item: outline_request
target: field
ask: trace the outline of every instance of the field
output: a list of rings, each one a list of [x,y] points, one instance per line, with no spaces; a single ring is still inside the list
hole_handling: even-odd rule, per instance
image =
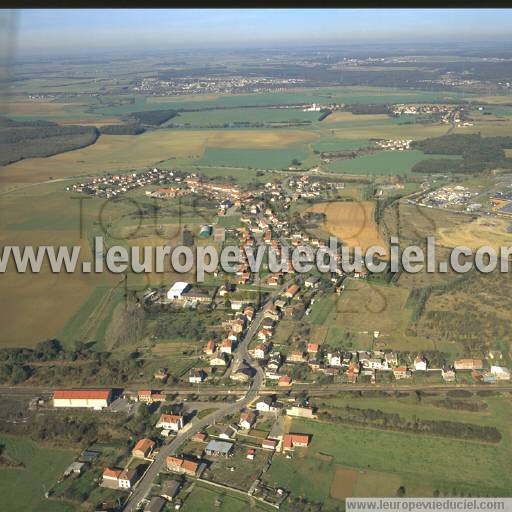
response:
[[[266,477],[269,483],[282,485],[298,496],[305,496],[309,501],[326,503],[328,511],[334,509],[336,500],[346,495],[371,496],[394,496],[400,484],[406,488],[406,496],[432,495],[435,490],[451,495],[462,492],[483,495],[509,496],[512,489],[510,475],[505,469],[510,448],[507,424],[512,415],[512,406],[507,397],[486,399],[490,414],[482,416],[477,413],[437,410],[429,406],[400,405],[400,414],[409,409],[408,415],[418,414],[417,409],[424,408],[423,416],[442,418],[448,416],[452,419],[497,426],[505,437],[500,445],[494,445],[428,436],[411,434],[345,426],[305,420],[293,420],[292,431],[312,434],[312,440],[309,448],[297,450],[292,460],[287,460],[281,456],[276,456]],[[394,399],[359,399],[350,403],[354,407],[372,407],[387,410],[393,410]]]
[[[49,502],[44,500],[44,493],[50,489],[73,459],[73,452],[67,450],[41,447],[28,439],[0,435],[0,444],[5,445],[7,455],[16,461],[25,465],[20,468],[12,468],[0,467],[0,491],[2,495],[2,509],[7,510],[16,510],[26,512],[40,512],[44,511],[61,512],[72,512],[76,508],[69,503],[53,500]]]
[[[302,122],[307,121],[312,122],[317,120],[320,115],[318,112],[304,112],[300,109],[284,108],[248,108],[244,109],[211,110],[196,112],[183,112],[166,124],[183,125],[189,124],[195,126],[221,125],[232,123],[279,123]]]
[[[140,168],[157,164],[172,157],[176,157],[182,163],[189,166],[201,159],[207,147],[233,149],[243,148],[269,150],[284,149],[304,144],[317,138],[315,133],[297,130],[216,130],[182,131],[161,129],[134,136],[102,135],[93,146],[45,158],[29,159],[12,164],[1,169],[0,178],[0,185],[8,183],[31,183],[45,181],[50,177],[59,178],[92,174],[114,170]]]
[[[417,163],[423,160],[435,158],[446,158],[446,155],[426,155],[420,151],[414,150],[410,151],[380,151],[372,154],[359,156],[352,159],[339,159],[329,163],[327,167],[329,171],[347,174],[381,174],[394,176],[407,174],[411,172],[413,166]],[[458,159],[458,157],[453,158]]]
[[[221,512],[245,512],[249,511],[260,512],[270,511],[270,507],[265,507],[252,500],[250,501],[245,497],[234,493],[230,493],[218,489],[214,487],[209,487],[204,484],[199,484],[195,483],[189,488],[190,492],[189,496],[185,500],[182,510],[185,512],[193,512],[201,510],[217,510]]]
[[[351,250],[358,246],[362,248],[363,254],[370,246],[380,246],[386,249],[387,245],[382,238],[374,221],[373,215],[374,209],[374,203],[369,201],[339,202],[317,203],[307,211],[319,213],[324,213],[326,217],[323,227],[325,231],[334,236],[340,241],[349,246]]]
[[[290,167],[294,158],[302,162],[307,156],[306,150],[300,147],[284,149],[247,149],[243,148],[235,149],[215,148],[207,147],[202,158],[198,163],[200,166],[222,166],[239,168],[274,169],[281,169]]]

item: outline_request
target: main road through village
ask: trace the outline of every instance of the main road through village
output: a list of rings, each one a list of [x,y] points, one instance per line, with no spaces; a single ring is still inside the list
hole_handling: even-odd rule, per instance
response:
[[[249,344],[259,328],[264,317],[264,311],[262,307],[256,315],[254,320],[240,344],[236,352],[231,366],[231,370],[235,369],[245,361],[250,366],[254,368],[255,374],[245,395],[235,402],[223,405],[222,408],[201,419],[195,418],[182,429],[169,443],[162,446],[151,465],[137,485],[125,504],[123,512],[131,512],[137,510],[138,504],[147,497],[159,472],[165,468],[167,456],[176,454],[180,447],[185,443],[196,433],[227,416],[242,410],[257,397],[259,391],[264,381],[264,372],[258,365],[254,364],[248,351]]]

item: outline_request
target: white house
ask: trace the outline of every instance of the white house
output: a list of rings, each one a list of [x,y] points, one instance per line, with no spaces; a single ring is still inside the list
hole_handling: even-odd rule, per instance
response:
[[[254,357],[257,359],[264,359],[266,355],[266,352],[267,348],[265,345],[261,344],[257,346],[254,352]]]
[[[258,411],[265,412],[269,412],[276,409],[273,405],[274,402],[272,397],[268,396],[266,396],[259,399],[256,403],[256,410]]]
[[[328,361],[330,366],[341,366],[342,362],[342,358],[340,354],[341,353],[335,352],[337,353],[328,353],[327,355]]]
[[[177,432],[184,427],[183,418],[181,415],[162,414],[157,424],[156,423],[156,428],[161,428],[167,430],[171,430]]]
[[[427,369],[427,360],[423,357],[419,356],[415,358],[414,365],[415,371],[426,371]]]

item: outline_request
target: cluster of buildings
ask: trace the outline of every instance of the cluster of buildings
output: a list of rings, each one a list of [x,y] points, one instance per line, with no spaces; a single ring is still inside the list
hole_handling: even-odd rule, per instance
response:
[[[395,104],[390,107],[390,113],[395,116],[408,115],[424,115],[440,117],[441,122],[448,124],[449,123],[455,123],[457,124],[462,122],[463,114],[464,109],[460,106],[448,104]]]
[[[202,77],[185,77],[181,78],[177,77],[171,79],[155,78],[144,78],[133,86],[133,91],[148,95],[168,96],[213,93],[234,93],[265,92],[285,90],[289,88],[304,85],[305,80],[298,78],[244,77],[240,76],[218,77],[213,77],[206,75]]]
[[[446,208],[463,209],[467,211],[478,211],[482,206],[482,204],[472,202],[473,198],[478,195],[478,192],[473,191],[461,185],[448,185],[426,193],[417,200],[417,204],[422,206],[442,208]]]
[[[410,145],[413,140],[407,139],[391,139],[389,140],[380,140],[376,142],[376,145],[382,148],[382,149],[394,151],[394,150],[401,151],[410,149]]]
[[[65,188],[67,192],[77,192],[104,198],[110,198],[117,197],[131,190],[144,187],[155,184],[162,185],[181,182],[182,178],[176,171],[153,168],[143,172],[112,175],[98,176],[86,182],[77,183]],[[160,193],[164,196],[163,192]]]

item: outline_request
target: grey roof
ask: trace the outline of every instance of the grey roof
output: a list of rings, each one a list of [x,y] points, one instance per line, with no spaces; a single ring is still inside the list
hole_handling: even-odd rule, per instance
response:
[[[166,501],[162,498],[158,496],[152,497],[149,503],[144,509],[145,512],[161,512],[161,511],[164,507],[166,503]]]
[[[227,454],[232,450],[233,444],[228,442],[223,441],[211,440],[206,447],[206,451],[209,452],[214,452],[218,453]]]
[[[162,490],[161,494],[172,498],[176,496],[179,490],[181,485],[179,481],[173,480],[167,480],[162,483]]]

